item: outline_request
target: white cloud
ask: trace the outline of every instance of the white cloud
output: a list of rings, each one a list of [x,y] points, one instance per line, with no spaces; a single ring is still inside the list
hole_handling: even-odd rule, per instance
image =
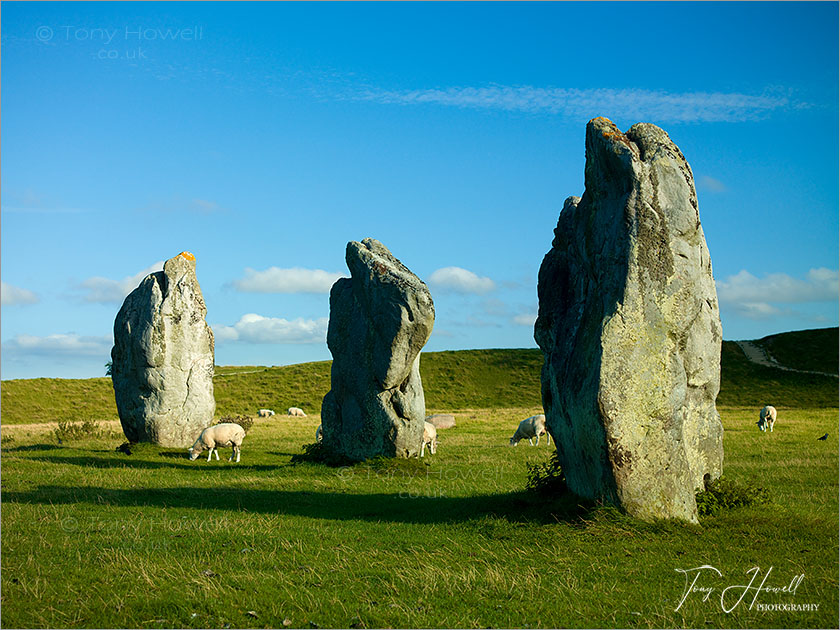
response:
[[[428,283],[439,290],[465,294],[484,294],[494,290],[496,288],[493,280],[487,277],[481,277],[471,271],[457,267],[445,267],[435,271],[428,277]]]
[[[697,182],[699,188],[710,192],[717,193],[725,192],[727,189],[726,185],[718,179],[705,175],[698,178]]]
[[[234,281],[233,286],[240,291],[262,293],[328,293],[337,279],[347,276],[340,273],[333,273],[318,269],[290,268],[283,268],[271,267],[262,272],[249,268],[245,269],[245,277]]]
[[[537,318],[537,314],[533,313],[525,313],[517,315],[512,319],[514,323],[519,325],[533,327],[535,323]]]
[[[213,326],[215,339],[220,342],[239,341],[258,344],[263,343],[285,343],[292,344],[325,343],[329,318],[307,319],[299,318],[290,321],[282,318],[269,318],[251,313],[242,316],[238,322],[232,326]]]
[[[767,303],[757,302],[758,303],[749,302],[733,304],[734,311],[740,316],[753,320],[760,320],[771,319],[785,315],[791,315],[795,316],[799,314],[788,312],[784,312],[780,309]]]
[[[151,266],[130,277],[126,277],[121,280],[114,280],[103,277],[90,277],[77,286],[84,292],[81,298],[84,302],[101,303],[121,303],[130,292],[134,290],[147,275],[163,269],[163,261],[158,261]]]
[[[652,120],[659,122],[733,122],[762,119],[773,111],[788,108],[798,108],[798,104],[780,92],[768,92],[760,95],[752,94],[709,92],[695,92],[675,93],[653,90],[600,88],[596,89],[546,88],[531,86],[514,86],[493,85],[486,87],[453,87],[440,89],[394,90],[370,89],[350,96],[355,100],[365,100],[386,104],[432,104],[465,108],[502,110],[553,114],[572,120],[585,120],[602,115],[619,119]]]
[[[805,279],[797,278],[782,273],[770,274],[761,279],[744,270],[717,283],[718,297],[722,303],[755,304],[786,303],[797,303],[834,301],[838,300],[838,271],[824,268],[810,269]]]
[[[109,356],[113,341],[110,336],[84,336],[73,333],[66,334],[56,334],[43,337],[24,334],[17,335],[10,340],[3,343],[3,350],[17,355],[21,354],[47,356]]]
[[[778,273],[759,278],[744,270],[717,283],[718,296],[722,307],[728,307],[738,315],[745,318],[755,320],[764,320],[785,317],[809,317],[788,307],[780,308],[776,304],[796,304],[826,302],[836,302],[838,298],[838,272],[824,268],[810,269],[805,278],[795,278],[787,274]]]
[[[207,213],[211,213],[222,209],[217,202],[196,198],[191,201],[191,209],[198,212]]]
[[[0,302],[4,306],[31,304],[37,303],[39,300],[38,296],[32,291],[14,286],[4,282],[0,282]]]

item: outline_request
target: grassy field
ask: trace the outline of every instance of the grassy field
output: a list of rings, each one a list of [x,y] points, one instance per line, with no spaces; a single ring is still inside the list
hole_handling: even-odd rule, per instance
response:
[[[421,460],[374,462],[339,469],[290,461],[312,439],[320,417],[258,419],[245,439],[241,463],[186,459],[185,452],[141,444],[130,456],[114,449],[124,440],[114,411],[108,412],[108,379],[3,381],[1,591],[2,627],[295,627],[838,627],[838,379],[780,371],[747,363],[735,344],[724,343],[720,408],[724,424],[725,477],[768,490],[770,502],[702,517],[699,526],[673,522],[640,523],[610,508],[525,491],[529,464],[546,463],[553,448],[506,445],[518,421],[539,411],[539,354],[531,350],[427,353],[421,362],[429,410],[454,412],[458,427],[441,432],[438,454]],[[329,362],[279,368],[219,367],[215,384],[220,414],[254,413],[259,406],[317,408],[329,382]],[[756,430],[757,408],[768,401],[780,408],[773,434]],[[58,444],[55,421],[92,419],[96,428],[76,434],[66,427]],[[696,587],[706,589],[686,593],[686,571],[703,565]],[[754,567],[760,574],[747,590]]]
[[[836,627],[838,619],[838,505],[837,410],[790,410],[780,417],[774,434],[755,430],[755,408],[724,408],[726,476],[768,488],[772,502],[702,518],[700,526],[665,522],[641,524],[608,508],[552,500],[524,491],[528,463],[546,462],[550,447],[505,446],[516,422],[538,408],[457,411],[457,428],[441,432],[439,454],[424,461],[391,462],[338,469],[289,462],[313,436],[319,418],[258,420],[245,440],[241,463],[188,461],[182,453],[144,444],[129,456],[113,450],[122,437],[113,422],[96,438],[65,439],[60,447],[46,426],[4,427],[2,453],[2,621],[4,627],[562,627]],[[793,595],[762,591],[756,604],[819,604],[817,611],[750,610],[753,593],[728,613],[722,611],[719,592],[727,586],[746,585],[752,567],[771,572],[765,586],[782,587],[802,573],[805,577]],[[703,574],[700,584],[717,589],[708,601],[694,592],[679,606],[686,587],[682,570],[710,564],[724,575]],[[831,429],[831,440],[814,439]],[[726,608],[738,601],[731,590]]]
[[[433,411],[504,407],[539,407],[542,354],[537,348],[422,353],[421,370],[428,410]],[[240,366],[217,367],[214,383],[218,417],[255,414],[258,408],[271,408],[280,413],[294,405],[316,415],[330,386],[330,361],[324,361],[281,367]],[[3,425],[65,421],[114,420],[118,419],[110,378],[89,379],[32,379],[3,381],[0,393]],[[725,341],[722,347],[722,383],[718,403],[722,406],[762,406],[769,403],[779,407],[836,407],[838,403],[838,381],[836,377],[791,372],[750,363],[736,343]],[[772,351],[779,353],[778,360],[793,366],[806,365],[807,369],[837,373],[838,363],[837,328],[785,334],[759,340],[762,345],[773,339]],[[812,358],[800,358],[797,348]]]

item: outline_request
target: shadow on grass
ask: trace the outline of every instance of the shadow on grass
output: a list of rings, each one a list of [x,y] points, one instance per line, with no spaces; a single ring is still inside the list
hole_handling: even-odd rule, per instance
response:
[[[63,448],[57,445],[42,443],[40,444],[25,445],[14,447],[3,447],[2,452],[27,452],[48,451]]]
[[[487,516],[520,523],[537,522],[580,522],[595,507],[570,494],[551,501],[524,491],[502,494],[491,494],[466,497],[428,496],[416,489],[399,493],[355,494],[348,493],[252,489],[236,487],[196,488],[121,489],[93,487],[40,486],[36,489],[23,492],[5,491],[3,495],[3,503],[46,504],[92,504],[119,507],[156,507],[245,511],[251,513],[280,514],[322,519],[411,523],[451,523],[475,521]]]
[[[66,456],[60,455],[45,457],[32,457],[27,460],[55,464],[67,464],[90,468],[132,468],[151,469],[206,470],[213,466],[225,465],[250,471],[273,471],[286,468],[285,464],[272,465],[266,464],[231,463],[227,461],[227,457],[220,455],[220,460],[216,462],[215,455],[209,464],[206,457],[200,457],[192,462],[186,454],[166,452],[158,454],[170,461],[152,461],[135,458],[135,456],[120,455],[112,458],[105,458],[89,456]]]

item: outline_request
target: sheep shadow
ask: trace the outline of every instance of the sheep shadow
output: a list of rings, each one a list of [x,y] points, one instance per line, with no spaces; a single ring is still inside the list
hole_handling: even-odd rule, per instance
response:
[[[30,504],[86,504],[116,507],[163,507],[195,510],[197,515],[204,510],[243,511],[266,514],[300,516],[318,519],[419,524],[466,523],[492,517],[520,523],[581,523],[596,506],[572,495],[564,495],[552,500],[524,491],[463,497],[432,496],[408,492],[359,494],[336,492],[258,489],[229,486],[216,487],[211,490],[204,488],[185,488],[117,489],[101,487],[71,487],[46,485],[27,491],[7,491],[3,493],[3,502]]]

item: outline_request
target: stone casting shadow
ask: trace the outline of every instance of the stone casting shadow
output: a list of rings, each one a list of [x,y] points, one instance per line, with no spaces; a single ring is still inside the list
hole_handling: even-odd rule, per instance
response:
[[[25,445],[13,447],[3,447],[2,452],[27,452],[48,451],[63,448],[57,445],[42,443],[40,444]]]
[[[25,492],[7,491],[3,493],[3,503],[44,504],[76,504],[105,505],[113,507],[158,507],[195,509],[197,518],[201,510],[245,510],[250,513],[285,514],[320,519],[412,523],[451,523],[475,521],[486,516],[501,518],[513,522],[554,522],[583,523],[583,518],[594,508],[571,495],[553,501],[524,491],[466,497],[426,496],[416,489],[399,493],[355,494],[350,493],[255,489],[227,486],[215,487],[211,493],[204,488],[117,489],[100,487],[69,487],[45,485]]]
[[[292,457],[297,455],[301,455],[301,451],[294,452],[272,451],[267,451],[267,454],[275,456],[288,457]]]
[[[216,461],[214,456],[211,465],[206,462],[206,454],[194,461],[190,461],[186,453],[182,455],[178,453],[161,453],[161,455],[173,461],[159,462],[133,458],[136,456],[119,455],[119,457],[106,459],[87,456],[69,456],[30,457],[28,461],[39,461],[47,463],[54,463],[69,464],[89,468],[132,468],[155,469],[187,469],[199,471],[206,470],[212,465],[228,465],[253,471],[272,471],[287,467],[286,465],[249,464],[242,462],[234,464],[228,462],[225,455],[220,453],[220,461]]]

